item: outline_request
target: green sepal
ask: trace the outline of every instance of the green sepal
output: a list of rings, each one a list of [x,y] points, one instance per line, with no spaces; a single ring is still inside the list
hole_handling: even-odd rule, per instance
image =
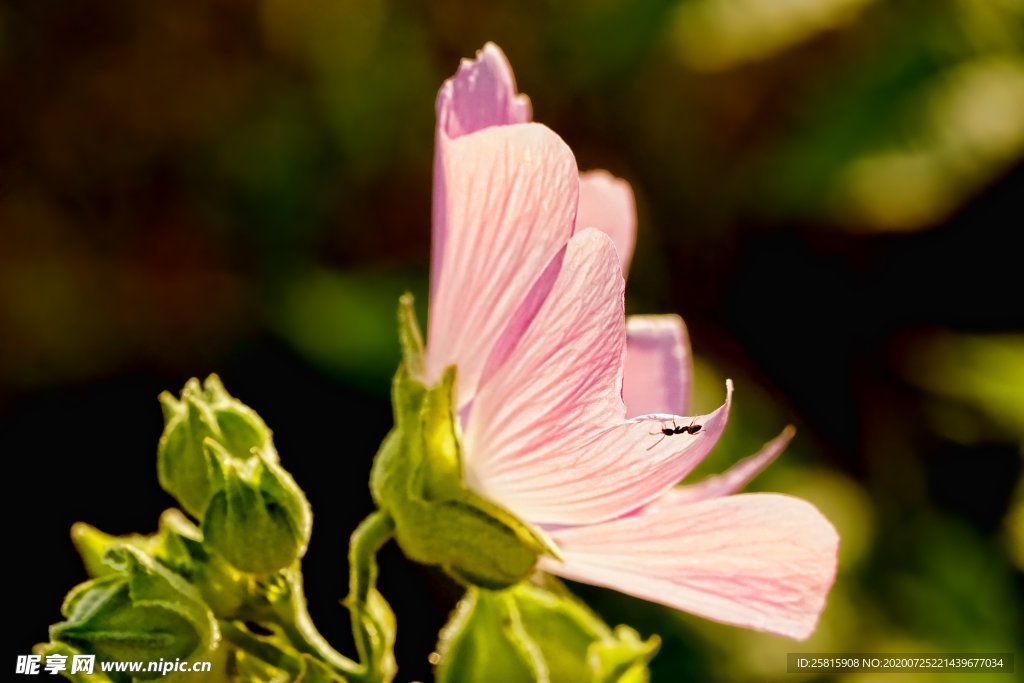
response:
[[[597,642],[591,645],[588,661],[593,669],[595,683],[646,683],[650,680],[649,663],[660,648],[660,638],[654,634],[646,641],[633,629],[624,625],[618,625],[613,632],[613,639]]]
[[[436,683],[484,683],[495,681],[506,683],[549,683],[551,679],[539,646],[526,632],[517,604],[510,591],[492,591],[470,588],[457,607],[449,623],[441,633],[437,653],[439,659],[435,673]]]
[[[125,536],[115,536],[104,532],[84,522],[76,522],[71,529],[71,539],[74,546],[81,558],[87,573],[90,577],[101,577],[118,571],[106,561],[106,555],[112,548],[122,545],[128,545],[150,554],[158,542],[155,535],[130,534]]]
[[[108,562],[107,553],[113,548],[124,545],[131,546],[154,558],[176,573],[190,579],[195,563],[206,560],[206,554],[201,549],[202,538],[199,530],[179,510],[169,509],[162,514],[157,532],[149,535],[133,534],[118,536],[108,534],[84,522],[77,522],[72,525],[71,534],[72,541],[82,560],[88,574],[92,577],[104,576],[118,571]]]
[[[72,660],[75,655],[85,654],[63,643],[46,642],[37,644],[33,648],[33,654],[41,656],[40,670],[45,671],[46,657],[52,655],[59,655],[65,657],[65,669],[60,672],[62,677],[74,683],[113,683],[111,678],[100,670],[99,666],[94,663],[94,672],[90,674],[81,671],[71,674]]]
[[[79,585],[69,593],[61,609],[66,620],[51,627],[50,638],[56,644],[62,644],[82,653],[95,654],[100,661],[119,661],[204,659],[219,643],[219,631],[213,616],[193,587],[138,549],[128,545],[119,545],[108,551],[105,560],[115,571]],[[161,679],[159,672],[141,672],[134,676],[140,679]]]
[[[159,397],[165,420],[165,427],[158,446],[158,476],[161,486],[178,500],[185,510],[198,519],[202,518],[207,504],[218,488],[214,463],[210,462],[206,441],[212,440],[234,459],[245,461],[257,454],[266,461],[277,462],[278,458],[272,444],[271,433],[262,420],[254,411],[228,394],[217,375],[210,375],[202,385],[195,377],[187,382],[178,400],[166,391]]]
[[[202,522],[202,532],[205,543],[240,571],[257,574],[268,574],[286,568],[304,555],[311,534],[312,512],[304,494],[289,474],[277,464],[258,457],[243,462],[232,458],[219,443],[208,439],[204,445],[221,487],[209,501]]]
[[[471,491],[464,483],[454,407],[456,368],[449,367],[436,385],[428,388],[409,364],[422,362],[421,336],[416,328],[409,297],[405,296],[400,307],[399,322],[406,358],[394,378],[392,389],[395,425],[377,454],[371,474],[371,491],[378,506],[394,518],[396,540],[406,555],[417,562],[439,566],[462,583],[495,589],[511,586],[527,575],[541,554],[558,555],[544,536],[503,508]]]
[[[404,293],[399,300],[398,322],[400,347],[402,351],[403,362],[412,374],[416,376],[422,375],[425,369],[424,348],[423,338],[418,325],[414,308],[414,299],[411,293]]]

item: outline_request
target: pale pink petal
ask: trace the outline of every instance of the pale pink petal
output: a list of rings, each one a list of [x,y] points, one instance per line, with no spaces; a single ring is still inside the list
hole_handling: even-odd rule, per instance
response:
[[[695,484],[677,487],[649,507],[647,511],[655,511],[663,504],[675,505],[685,503],[692,503],[702,500],[734,494],[742,489],[776,459],[788,445],[797,431],[791,426],[787,426],[779,436],[767,443],[755,454],[740,461],[723,473],[709,478]]]
[[[533,119],[529,97],[517,93],[513,72],[502,50],[493,43],[486,43],[473,60],[463,59],[455,75],[445,81],[438,93],[436,104],[437,124],[435,138],[433,223],[431,269],[431,292],[435,291],[442,271],[449,233],[448,218],[448,181],[445,176],[445,151],[451,140],[489,127],[526,123]]]
[[[576,225],[578,229],[595,227],[609,234],[616,246],[620,260],[620,265],[624,274],[628,272],[633,253],[636,234],[636,217],[635,198],[629,183],[603,170],[580,173],[580,203]]]
[[[633,516],[597,525],[560,529],[549,532],[565,559],[542,558],[540,568],[570,579],[607,587],[720,622],[804,639],[813,632],[836,573],[838,538],[836,531],[813,505],[800,499],[782,495],[754,493],[662,507],[657,514]]]
[[[682,415],[689,411],[692,376],[692,360],[686,327],[678,315],[645,315],[627,317],[627,347],[623,380],[623,397],[629,417],[653,413],[666,413]]]
[[[574,236],[567,245],[558,279],[527,330],[474,399],[463,439],[467,482],[480,493],[500,503],[530,522],[556,524],[587,523],[622,515],[661,495],[694,468],[717,441],[727,419],[728,403],[712,414],[693,418],[702,428],[697,434],[662,435],[660,429],[674,425],[688,426],[692,418],[657,415],[626,420],[620,392],[623,345],[623,281],[617,267],[617,253],[607,234],[589,228]]]
[[[436,105],[438,130],[453,139],[488,127],[530,122],[533,117],[529,97],[517,93],[513,72],[503,51],[493,43],[487,42],[473,60],[463,59],[456,74],[444,82],[438,94]]]
[[[530,323],[516,314],[548,266],[571,236],[578,198],[578,174],[573,155],[562,139],[540,124],[519,124],[488,128],[445,143],[439,155],[441,183],[435,185],[435,206],[440,206],[446,237],[440,239],[435,229],[435,247],[444,252],[433,259],[442,265],[432,272],[426,380],[435,381],[448,365],[458,364],[459,406],[464,405],[474,394],[479,376],[493,348],[513,319],[521,329]]]
[[[594,228],[576,234],[564,247],[557,279],[523,335],[505,354],[506,359],[476,396],[464,433],[465,459],[473,475],[486,480],[493,468],[552,446],[560,448],[592,438],[594,431],[606,428],[625,416],[619,392],[625,338],[623,311],[624,285],[610,238]]]
[[[591,524],[626,515],[662,496],[700,463],[715,445],[725,429],[729,408],[728,402],[710,414],[691,417],[659,415],[636,418],[596,432],[591,438],[572,443],[537,444],[533,447],[521,445],[503,450],[502,455],[512,457],[484,467],[478,490],[528,521],[543,525],[568,525]],[[673,424],[687,425],[691,422],[702,426],[700,433],[665,436],[658,431]],[[561,417],[543,421],[539,429],[554,428],[556,423],[572,429],[570,412],[553,408]],[[532,443],[530,435],[523,442]]]

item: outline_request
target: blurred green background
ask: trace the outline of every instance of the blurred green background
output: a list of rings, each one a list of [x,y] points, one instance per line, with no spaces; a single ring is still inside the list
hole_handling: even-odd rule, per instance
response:
[[[566,138],[583,168],[604,167],[634,183],[641,225],[626,305],[631,312],[679,312],[687,319],[698,360],[698,409],[718,405],[725,376],[738,384],[728,435],[697,476],[724,468],[794,421],[800,432],[789,452],[753,485],[814,500],[834,521],[843,536],[840,575],[816,635],[804,644],[718,625],[592,588],[579,591],[609,619],[663,635],[653,681],[785,681],[785,652],[956,652],[1012,650],[1024,641],[1024,484],[1024,319],[1018,234],[1024,224],[1024,4],[1018,0],[609,0],[397,3],[378,0],[3,1],[0,13],[0,446],[5,457],[13,603],[20,624],[11,654],[26,654],[56,619],[62,593],[84,578],[66,534],[78,518],[115,533],[150,530],[171,500],[157,488],[154,465],[161,420],[155,394],[212,371],[269,422],[285,464],[308,493],[317,517],[307,567],[314,618],[344,646],[345,538],[371,507],[365,484],[374,449],[389,426],[388,383],[397,361],[394,316],[397,295],[409,289],[425,304],[434,98],[441,81],[488,39],[504,47],[538,118]],[[382,588],[398,610],[400,678],[429,677],[426,655],[458,592],[436,573],[406,563],[392,547],[384,556]],[[902,674],[893,681],[969,681],[978,674]],[[884,681],[886,676],[845,675],[801,680]]]

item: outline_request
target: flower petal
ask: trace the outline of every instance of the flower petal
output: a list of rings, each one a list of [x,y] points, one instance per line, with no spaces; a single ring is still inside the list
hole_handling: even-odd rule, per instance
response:
[[[465,431],[465,460],[474,474],[483,479],[521,456],[529,456],[552,447],[563,448],[591,438],[594,430],[602,429],[622,419],[624,411],[619,392],[624,345],[623,302],[624,283],[619,270],[615,249],[609,237],[594,228],[574,235],[565,246],[559,272],[551,290],[517,344],[508,350],[507,359],[475,397]]]
[[[629,417],[652,413],[666,413],[682,415],[689,411],[692,376],[692,360],[687,332],[682,319],[676,315],[651,315],[647,316],[628,316],[627,321],[627,347],[623,383],[623,397]]]
[[[477,53],[475,60],[463,59],[455,75],[446,80],[439,91],[436,103],[438,131],[453,139],[488,127],[528,122],[532,120],[532,108],[528,97],[517,93],[513,71],[503,51],[493,43],[489,42]]]
[[[629,183],[603,170],[580,173],[580,202],[576,225],[578,229],[595,227],[607,233],[611,236],[619,254],[622,271],[626,275],[633,253],[636,234],[636,212],[634,195]]]
[[[593,524],[632,513],[662,496],[697,466],[717,443],[726,425],[730,404],[729,400],[711,414],[692,417],[653,415],[632,419],[598,431],[590,439],[578,434],[579,441],[573,443],[553,438],[550,443],[538,443],[532,449],[519,446],[502,454],[512,458],[484,467],[479,491],[529,522],[546,526]],[[572,429],[571,411],[555,408],[560,417],[541,421],[536,430]],[[685,426],[691,423],[701,425],[700,433],[664,435],[658,431],[673,424]]]
[[[551,531],[565,562],[546,557],[541,560],[543,570],[574,580],[610,588],[717,621],[802,639],[812,634],[836,573],[838,536],[830,522],[810,503],[790,496],[755,493],[717,498],[692,504],[683,503],[660,507],[656,514],[632,516],[597,525]]]
[[[549,129],[539,124],[521,124],[488,128],[441,144],[438,150],[438,180],[435,184],[435,225],[427,358],[427,381],[436,381],[447,365],[458,364],[459,406],[465,405],[473,396],[482,370],[495,345],[543,273],[571,236],[578,198],[578,173],[573,155],[563,141]],[[524,330],[529,322],[520,315],[515,321]]]
[[[757,453],[738,462],[722,474],[717,475],[695,484],[675,488],[664,497],[647,508],[654,511],[664,502],[671,504],[694,503],[703,500],[734,494],[742,489],[776,459],[788,445],[797,431],[791,426],[787,426],[779,436],[764,445]]]
[[[689,425],[690,418],[654,414],[626,421],[620,390],[623,347],[623,281],[619,273],[617,253],[608,235],[590,228],[573,237],[567,245],[558,279],[522,338],[474,399],[463,436],[465,474],[469,486],[531,522],[553,524],[590,523],[629,512],[660,496],[689,472],[714,445],[725,426],[729,403],[710,415],[694,418],[702,428],[697,434],[660,434],[672,419],[679,426]]]

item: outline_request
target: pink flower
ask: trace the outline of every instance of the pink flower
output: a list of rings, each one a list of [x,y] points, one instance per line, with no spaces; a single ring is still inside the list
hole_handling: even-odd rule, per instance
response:
[[[442,86],[438,94],[430,309],[425,380],[435,382],[449,365],[458,366],[457,402],[465,483],[550,537],[563,558],[542,557],[538,566],[556,575],[617,590],[715,620],[801,639],[812,633],[835,575],[838,538],[833,526],[807,501],[779,494],[735,494],[781,452],[793,435],[790,429],[721,476],[694,485],[674,488],[712,449],[726,425],[731,382],[723,406],[708,414],[687,418],[691,372],[688,339],[679,316],[624,316],[624,271],[632,253],[636,211],[630,185],[604,172],[579,174],[572,152],[553,131],[532,121],[529,99],[516,93],[512,71],[499,47],[489,44]],[[699,425],[697,433],[660,434],[663,427]]]

